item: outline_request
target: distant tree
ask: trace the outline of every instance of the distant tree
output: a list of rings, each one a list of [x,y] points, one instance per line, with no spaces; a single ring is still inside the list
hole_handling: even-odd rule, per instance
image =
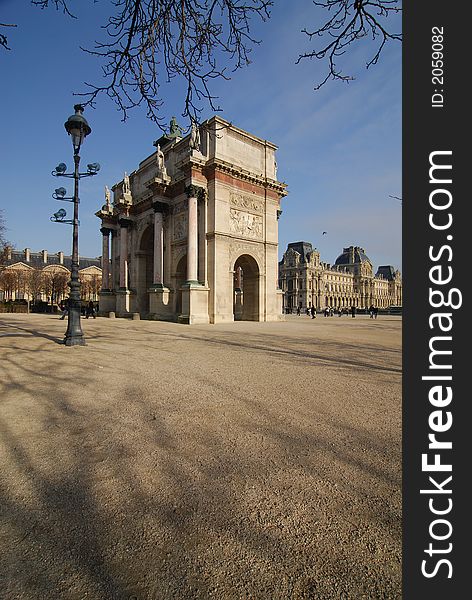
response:
[[[96,274],[92,274],[90,277],[90,293],[93,300],[97,300],[101,289],[102,279],[101,275]]]
[[[44,279],[43,274],[41,269],[36,268],[29,272],[28,277],[28,282],[27,282],[29,294],[30,294],[33,301],[39,299],[44,291]]]
[[[7,251],[11,244],[7,241],[6,237],[6,233],[7,229],[4,217],[3,211],[4,210],[0,209],[0,266],[5,262],[7,255]]]
[[[11,300],[16,290],[17,284],[17,277],[14,270],[5,268],[0,271],[0,289],[3,291],[5,300]]]
[[[28,286],[29,272],[25,271],[26,270],[20,268],[12,269],[15,274],[16,278],[16,287],[15,292],[17,298],[24,298],[28,293]]]
[[[83,274],[79,274],[79,280],[81,285],[80,289],[81,297],[82,300],[90,300],[90,282],[88,277],[87,276],[83,276]]]
[[[43,271],[43,289],[48,298],[51,300],[51,304],[58,303],[65,297],[68,287],[68,283],[70,280],[70,274],[62,269],[48,269],[47,271]]]
[[[198,120],[202,101],[208,102],[212,110],[219,110],[210,89],[211,80],[220,78],[229,79],[229,71],[238,69],[250,63],[249,56],[252,45],[260,43],[250,34],[250,25],[254,18],[269,19],[273,0],[114,0],[115,11],[103,27],[106,37],[104,41],[96,42],[92,49],[81,49],[103,60],[104,83],[100,85],[85,83],[89,90],[81,95],[85,104],[93,104],[99,96],[105,94],[115,103],[125,121],[130,109],[142,105],[146,107],[148,117],[165,131],[159,87],[177,77],[186,81],[183,116]],[[298,56],[297,64],[305,59],[327,60],[327,75],[314,88],[318,89],[329,80],[351,81],[354,77],[342,73],[335,62],[351,45],[370,39],[379,43],[366,67],[376,64],[386,43],[393,40],[401,41],[401,34],[388,32],[385,21],[390,14],[401,12],[401,0],[314,0],[313,4],[326,10],[326,18],[311,30],[302,30],[311,39],[322,40],[321,46]],[[44,9],[53,5],[73,18],[69,6],[73,0],[31,0],[32,4]],[[4,34],[0,38],[0,46],[7,48],[7,38]],[[220,66],[223,58],[228,59],[228,66]]]

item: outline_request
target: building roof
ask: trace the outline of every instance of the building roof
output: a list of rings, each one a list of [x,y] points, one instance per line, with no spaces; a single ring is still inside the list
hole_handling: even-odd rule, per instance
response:
[[[29,252],[29,258],[27,261],[27,254],[28,248],[22,251],[14,250],[11,251],[11,258],[4,260],[4,266],[11,266],[20,262],[35,268],[41,269],[53,265],[62,265],[71,271],[72,256],[63,256],[63,261],[61,264],[60,260],[59,253],[51,254],[48,251],[46,258],[46,263],[43,259],[43,252]],[[91,266],[95,266],[101,269],[101,258],[79,257],[79,268],[83,269]]]
[[[343,254],[339,255],[335,262],[335,265],[348,265],[361,263],[368,262],[372,264],[370,260],[366,254],[364,249],[360,247],[356,246],[352,246],[343,249]]]
[[[384,266],[379,266],[377,272],[375,276],[378,277],[382,277],[386,279],[391,281],[395,279],[395,272],[396,272],[394,267],[390,265],[382,265]]]
[[[309,258],[313,250],[312,244],[308,242],[300,241],[299,242],[289,243],[287,247],[287,250],[291,248],[297,252],[301,255],[301,262],[304,263],[309,261]]]

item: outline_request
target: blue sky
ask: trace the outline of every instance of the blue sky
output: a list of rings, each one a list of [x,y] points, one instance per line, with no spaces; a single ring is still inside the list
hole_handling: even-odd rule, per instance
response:
[[[333,263],[346,245],[361,245],[376,267],[384,263],[401,269],[401,203],[388,196],[401,196],[401,44],[388,43],[377,66],[365,71],[366,49],[355,50],[346,56],[346,71],[356,75],[356,80],[348,85],[331,81],[319,91],[312,90],[324,73],[322,64],[315,60],[294,65],[299,53],[310,47],[302,29],[316,23],[317,10],[309,0],[276,0],[270,21],[254,24],[254,35],[263,42],[252,51],[252,65],[233,74],[232,80],[216,82],[212,89],[223,111],[219,114],[241,128],[277,144],[278,178],[288,184],[289,195],[282,201],[283,213],[279,222],[279,256],[290,242],[307,240],[320,250],[322,260]],[[72,93],[84,90],[83,81],[97,82],[101,79],[100,62],[80,51],[79,46],[92,46],[94,39],[104,39],[100,27],[106,20],[110,0],[70,0],[70,7],[80,17],[74,20],[53,9],[39,10],[26,0],[0,0],[0,21],[19,25],[8,31],[11,52],[0,51],[0,66],[2,83],[0,156],[2,191],[0,204],[8,227],[7,236],[16,248],[71,253],[71,227],[50,222],[50,215],[63,205],[52,199],[51,193],[66,181],[50,176],[55,165],[63,161],[72,169],[72,147],[63,126],[78,99]],[[104,202],[104,185],[112,186],[155,150],[151,144],[161,133],[139,108],[123,123],[112,102],[103,96],[95,109],[87,108],[84,114],[93,130],[81,149],[82,164],[99,161],[102,168],[98,176],[81,181],[79,249],[82,256],[98,256],[101,252],[100,222],[94,214]],[[183,125],[181,85],[176,82],[164,89],[166,122],[174,114]],[[214,113],[206,106],[202,119]],[[401,27],[397,17],[395,31]]]

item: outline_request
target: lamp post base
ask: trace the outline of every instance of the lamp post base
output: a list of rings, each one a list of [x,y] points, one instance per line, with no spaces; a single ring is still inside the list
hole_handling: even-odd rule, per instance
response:
[[[86,345],[85,338],[82,336],[66,336],[63,343],[67,346],[84,346]]]

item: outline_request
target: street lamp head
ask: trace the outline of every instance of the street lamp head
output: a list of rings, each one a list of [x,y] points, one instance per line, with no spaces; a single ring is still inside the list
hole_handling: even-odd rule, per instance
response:
[[[87,165],[88,172],[91,174],[97,174],[100,169],[100,164],[98,163],[92,163]]]
[[[66,188],[62,187],[55,189],[55,194],[59,199],[64,197],[65,196],[67,192]]]
[[[71,137],[74,149],[74,153],[78,154],[81,145],[86,136],[91,133],[91,129],[86,120],[82,115],[84,108],[81,104],[77,104],[74,106],[75,114],[70,116],[64,125],[67,132]]]
[[[54,220],[59,221],[63,220],[65,218],[66,214],[66,210],[62,208],[55,213],[53,215]]]
[[[67,168],[66,164],[61,162],[61,163],[58,164],[55,169],[55,173],[61,174],[66,172]]]

